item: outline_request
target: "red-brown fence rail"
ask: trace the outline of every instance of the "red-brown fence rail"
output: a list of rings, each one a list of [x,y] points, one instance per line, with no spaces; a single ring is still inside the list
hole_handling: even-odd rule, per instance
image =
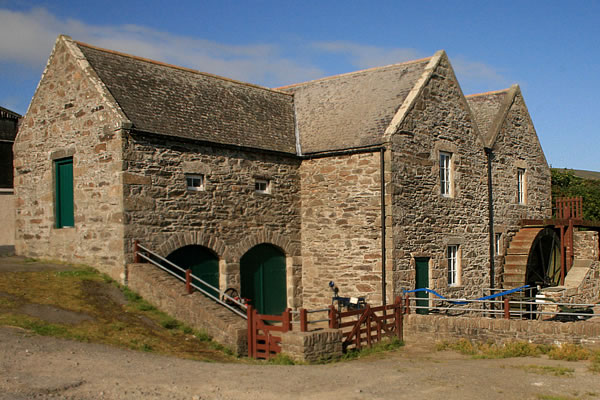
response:
[[[396,337],[401,340],[403,339],[403,303],[401,298],[397,297],[395,302],[389,305],[373,307],[369,305],[362,309],[340,312],[332,305],[330,309],[330,328],[343,330],[343,347],[344,351],[354,348],[359,349],[365,345],[369,347],[385,338]]]
[[[249,305],[247,307],[248,331],[248,356],[258,359],[269,359],[281,352],[281,334],[291,330],[290,308],[286,309],[281,315],[264,315],[258,314],[256,309]]]

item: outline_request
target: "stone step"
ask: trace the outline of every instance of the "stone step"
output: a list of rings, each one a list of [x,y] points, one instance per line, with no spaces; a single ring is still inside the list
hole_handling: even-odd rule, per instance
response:
[[[528,254],[507,254],[505,257],[505,265],[527,265],[528,258]]]
[[[526,271],[526,267],[514,266],[505,266],[504,270],[505,274],[518,275],[522,276],[520,277],[525,277]]]

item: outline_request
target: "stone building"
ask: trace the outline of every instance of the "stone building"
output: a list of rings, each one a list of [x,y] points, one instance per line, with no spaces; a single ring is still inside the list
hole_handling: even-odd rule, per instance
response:
[[[8,252],[12,252],[12,247],[14,243],[15,232],[14,227],[14,215],[15,209],[14,205],[13,182],[13,145],[17,132],[20,115],[0,106],[0,218],[3,228],[0,232],[0,253]]]
[[[480,294],[483,288],[502,284],[502,252],[523,218],[538,219],[550,217],[550,172],[518,85],[499,92],[464,97],[447,56],[442,50],[429,58],[335,76],[274,90],[91,46],[59,36],[15,142],[16,240],[17,254],[92,264],[116,278],[126,279],[126,265],[131,262],[133,239],[182,266],[193,266],[195,274],[221,288],[237,287],[266,313],[287,307],[318,307],[330,303],[329,281],[334,280],[343,295],[366,296],[369,302],[389,301],[404,288],[427,287],[459,297]]]

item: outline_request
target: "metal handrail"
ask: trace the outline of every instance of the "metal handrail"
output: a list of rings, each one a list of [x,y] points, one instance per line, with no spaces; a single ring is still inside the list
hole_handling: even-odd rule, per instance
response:
[[[576,307],[595,307],[599,304],[579,303],[571,303],[557,302],[548,298],[531,298],[531,301],[515,300],[509,300],[509,305],[525,306],[529,305],[534,306],[553,306]],[[594,317],[600,317],[600,313],[584,313],[559,311],[553,312],[549,311],[527,310],[522,308],[519,310],[509,310],[510,316],[523,316],[524,314],[535,315],[568,316],[579,316],[591,318]],[[504,314],[504,310],[499,310],[479,308],[471,308],[463,307],[468,304],[457,304],[451,307],[428,306],[430,305],[410,305],[410,309],[415,309],[460,311],[468,311],[489,314]],[[449,299],[427,298],[408,297],[408,300],[421,301],[428,301],[433,303],[465,301],[464,299]],[[489,300],[468,300],[469,303],[494,304],[504,304],[503,300]]]
[[[209,288],[219,293],[220,298],[216,297],[211,293],[198,286],[192,281],[191,286],[218,303],[245,319],[247,319],[247,315],[229,304],[221,300],[221,298],[226,298],[241,308],[247,310],[247,305],[233,298],[222,291],[206,282],[193,274],[189,275]],[[186,283],[186,280],[145,254],[138,252],[137,254],[152,264],[167,272],[176,278]],[[138,243],[137,247],[182,272],[184,273],[187,271],[170,261],[139,244]]]

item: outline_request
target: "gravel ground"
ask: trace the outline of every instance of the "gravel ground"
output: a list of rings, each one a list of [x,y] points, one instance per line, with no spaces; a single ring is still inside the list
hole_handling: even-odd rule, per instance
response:
[[[450,351],[437,352],[429,345],[408,344],[402,350],[377,357],[326,365],[304,366],[283,366],[259,364],[229,364],[198,362],[94,344],[89,344],[33,335],[21,329],[0,326],[0,399],[45,399],[52,398],[75,399],[225,399],[239,400],[250,399],[394,399],[413,398],[418,395],[431,399],[533,399],[554,398],[569,399],[574,398],[585,399],[600,398],[600,375],[588,371],[589,362],[573,362],[555,361],[544,358],[526,358],[495,360],[475,360]],[[559,376],[530,372],[543,366],[554,367],[566,367],[574,369],[572,376]]]

